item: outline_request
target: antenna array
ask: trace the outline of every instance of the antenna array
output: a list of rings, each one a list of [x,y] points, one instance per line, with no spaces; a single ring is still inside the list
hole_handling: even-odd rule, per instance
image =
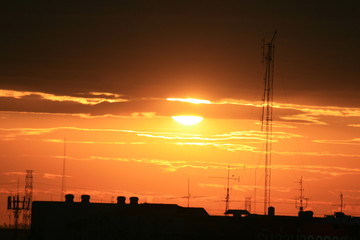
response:
[[[275,31],[271,40],[271,41],[264,46],[264,52],[265,70],[264,81],[263,104],[261,120],[261,126],[262,131],[265,131],[265,172],[264,195],[264,214],[266,214],[267,210],[270,205],[270,197],[271,175],[271,154],[272,130],[272,125],[273,117],[272,119],[273,105],[273,93],[274,71],[274,40],[277,32]]]

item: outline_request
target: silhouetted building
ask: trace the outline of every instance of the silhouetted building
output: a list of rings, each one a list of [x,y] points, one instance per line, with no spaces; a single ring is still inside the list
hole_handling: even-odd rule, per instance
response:
[[[246,240],[257,239],[279,239],[298,240],[302,239],[325,240],[351,240],[360,239],[360,225],[358,219],[341,217],[314,218],[311,213],[301,217],[291,216],[275,216],[275,210],[271,209],[271,216],[250,214],[247,210],[228,210],[232,216],[211,216],[202,208],[187,208],[172,204],[139,204],[137,196],[130,198],[130,203],[126,204],[126,197],[117,197],[117,203],[92,203],[89,195],[83,195],[81,202],[74,202],[73,195],[66,195],[66,202],[59,202],[41,201],[33,202],[31,239],[48,240],[66,239],[73,240],[141,239],[242,239]]]

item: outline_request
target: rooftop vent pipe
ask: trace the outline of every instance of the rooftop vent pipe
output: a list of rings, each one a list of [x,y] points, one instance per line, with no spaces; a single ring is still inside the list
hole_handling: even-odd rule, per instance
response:
[[[74,201],[74,195],[72,194],[66,194],[65,197],[65,202],[68,203],[73,203]]]
[[[269,207],[268,208],[268,216],[275,216],[275,208],[271,206]]]
[[[130,205],[137,205],[138,203],[138,199],[139,201],[138,197],[130,197]]]
[[[90,201],[90,195],[81,195],[81,202],[84,203],[89,203]]]
[[[117,199],[117,204],[125,204],[126,198],[127,197],[122,196],[118,196]]]

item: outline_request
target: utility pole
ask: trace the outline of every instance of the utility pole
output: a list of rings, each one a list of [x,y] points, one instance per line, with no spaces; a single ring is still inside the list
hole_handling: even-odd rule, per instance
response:
[[[265,170],[264,196],[264,214],[267,214],[267,210],[270,205],[271,175],[271,162],[272,140],[272,125],[273,117],[272,119],[273,107],[273,93],[274,71],[274,40],[277,32],[275,31],[271,40],[271,41],[264,45],[264,52],[265,68],[264,81],[263,104],[261,120],[261,128],[263,132],[265,129],[265,162],[264,166]]]

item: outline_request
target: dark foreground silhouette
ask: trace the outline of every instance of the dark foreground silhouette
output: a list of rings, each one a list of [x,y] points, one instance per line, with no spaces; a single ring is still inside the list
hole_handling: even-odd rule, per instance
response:
[[[66,202],[40,201],[33,202],[32,215],[32,226],[30,239],[47,240],[65,239],[74,240],[141,239],[203,239],[276,240],[360,240],[360,219],[339,213],[322,218],[313,217],[313,212],[300,211],[298,216],[275,216],[275,209],[271,207],[268,215],[261,215],[251,214],[245,210],[228,210],[228,216],[211,216],[202,208],[186,208],[173,204],[138,204],[138,198],[132,197],[129,204],[125,203],[125,197],[118,197],[118,203],[91,203],[89,195],[82,195],[82,202],[73,202],[74,195],[66,195]]]

